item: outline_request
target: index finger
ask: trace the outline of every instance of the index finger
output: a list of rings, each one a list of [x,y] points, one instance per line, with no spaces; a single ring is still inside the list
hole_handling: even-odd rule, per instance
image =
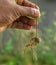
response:
[[[30,7],[38,9],[40,8],[35,4],[27,0],[18,0],[18,4],[22,4],[20,5]],[[21,1],[21,2],[20,3],[20,1]]]

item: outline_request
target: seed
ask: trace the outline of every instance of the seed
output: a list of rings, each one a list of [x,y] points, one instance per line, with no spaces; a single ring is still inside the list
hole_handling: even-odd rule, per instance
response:
[[[40,39],[36,37],[32,38],[31,41],[33,41],[37,43],[40,43]]]
[[[27,45],[25,46],[28,47],[33,47],[34,45],[34,47],[38,44],[40,43],[40,39],[36,37],[35,37],[31,38],[31,39]]]

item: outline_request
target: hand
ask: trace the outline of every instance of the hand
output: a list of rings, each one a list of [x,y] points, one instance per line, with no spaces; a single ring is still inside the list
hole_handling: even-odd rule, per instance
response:
[[[40,14],[39,7],[32,3],[28,1],[24,0],[18,0],[17,5],[14,0],[0,0],[0,28],[1,30],[0,31],[4,31],[5,29],[9,27],[14,28],[16,28],[20,29],[18,28],[23,29],[30,29],[32,25],[33,26],[34,26],[36,22],[26,17],[26,16],[30,16],[35,18],[39,18],[40,16]],[[26,21],[21,20],[23,19]],[[15,20],[16,20],[16,21],[15,22]]]

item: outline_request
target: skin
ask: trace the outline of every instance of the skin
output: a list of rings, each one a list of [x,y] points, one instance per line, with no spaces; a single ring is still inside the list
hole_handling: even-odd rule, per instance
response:
[[[0,0],[0,32],[2,32],[7,29],[9,28],[13,28],[14,30],[14,28],[19,29],[23,29],[30,30],[32,26],[36,26],[36,21],[33,20],[27,17],[28,16],[35,18],[39,18],[40,16],[40,11],[38,6],[33,3],[28,1],[29,0],[18,0],[17,4],[16,2],[15,4],[15,0]]]

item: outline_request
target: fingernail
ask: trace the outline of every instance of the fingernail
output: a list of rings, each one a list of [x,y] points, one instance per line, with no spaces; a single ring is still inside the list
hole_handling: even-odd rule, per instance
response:
[[[34,13],[35,17],[39,17],[38,18],[40,17],[40,13],[39,9],[34,9]]]

